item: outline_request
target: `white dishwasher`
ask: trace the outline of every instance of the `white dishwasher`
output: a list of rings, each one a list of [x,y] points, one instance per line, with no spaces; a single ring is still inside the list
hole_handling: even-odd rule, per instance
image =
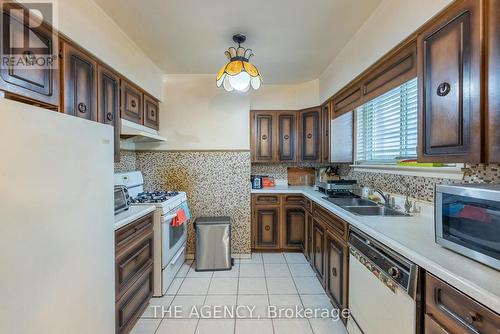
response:
[[[357,230],[352,228],[349,239],[350,256],[349,263],[349,302],[350,316],[347,322],[347,329],[350,334],[415,334],[417,313],[415,300],[418,272],[418,267],[413,263]]]

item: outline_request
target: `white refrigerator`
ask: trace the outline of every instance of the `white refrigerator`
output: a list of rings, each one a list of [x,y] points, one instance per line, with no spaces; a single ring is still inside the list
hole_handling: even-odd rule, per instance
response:
[[[113,132],[111,127],[9,100],[0,97],[0,333],[19,334],[68,334],[113,334],[115,330],[114,309],[115,292],[114,287],[114,208],[113,185]]]

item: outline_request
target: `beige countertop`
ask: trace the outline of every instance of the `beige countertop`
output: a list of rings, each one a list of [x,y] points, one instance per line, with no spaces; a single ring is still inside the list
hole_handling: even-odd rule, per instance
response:
[[[307,186],[277,186],[273,188],[252,189],[252,193],[298,193],[302,194],[346,221],[350,224],[374,238],[436,276],[493,310],[500,313],[500,272],[442,247],[434,242],[434,218],[432,214],[416,214],[411,217],[363,216],[355,215],[324,199],[325,195]]]
[[[115,231],[140,218],[152,212],[157,208],[153,205],[131,205],[128,210],[115,215]]]

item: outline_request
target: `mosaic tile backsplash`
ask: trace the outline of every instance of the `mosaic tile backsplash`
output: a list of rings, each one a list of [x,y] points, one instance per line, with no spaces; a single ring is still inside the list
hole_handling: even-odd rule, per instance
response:
[[[114,169],[115,173],[122,172],[127,172],[132,171],[137,169],[136,164],[136,156],[137,158],[136,152],[132,151],[121,150],[120,153],[120,160],[119,162],[115,162]]]
[[[246,254],[250,253],[251,244],[250,239],[250,219],[251,215],[250,206],[250,152],[244,151],[235,152],[231,151],[218,152],[192,151],[149,151],[136,153],[136,168],[144,172],[145,190],[156,190],[160,189],[184,191],[187,193],[188,201],[192,217],[188,226],[188,253],[194,253],[195,246],[194,230],[191,223],[199,216],[231,216],[232,228],[232,253],[237,254]]]
[[[360,186],[365,186],[374,187],[386,192],[403,195],[407,195],[413,198],[424,201],[434,202],[434,190],[435,184],[477,183],[484,182],[500,182],[500,166],[495,164],[485,165],[467,165],[465,169],[464,180],[455,180],[440,178],[387,174],[369,172],[355,171],[347,164],[341,164],[339,167],[339,174],[344,178],[357,180]],[[273,176],[277,180],[286,182],[287,178],[287,167],[292,166],[297,166],[297,164],[252,164],[252,174]],[[306,165],[300,164],[299,167],[318,167],[318,165]]]

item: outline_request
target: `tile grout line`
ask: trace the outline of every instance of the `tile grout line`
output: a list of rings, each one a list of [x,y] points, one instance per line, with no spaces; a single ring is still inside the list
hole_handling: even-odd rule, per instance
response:
[[[294,278],[292,274],[292,276],[292,280],[295,287],[297,291],[297,293],[299,297],[299,299],[303,307],[305,308],[305,306],[303,302],[302,298],[300,294]],[[309,326],[311,330],[311,333],[314,334],[314,330],[311,324],[310,319],[306,319]],[[289,265],[288,260],[285,256],[285,260],[288,268],[291,274],[290,266]]]
[[[202,307],[204,306],[208,297],[208,293],[210,289],[211,284],[213,279],[214,273],[214,271],[212,271],[210,278],[209,284],[207,290],[205,294],[205,298],[204,298]],[[198,317],[194,332],[192,333],[195,334],[196,334],[199,324],[202,318]]]
[[[237,280],[236,303],[235,301],[236,305],[234,307],[237,309],[239,297],[239,283],[240,273],[241,263],[241,259],[238,259],[238,267]],[[233,334],[237,333],[236,332],[236,321],[237,319],[236,314],[235,314],[233,326]]]
[[[177,294],[185,280],[188,274],[190,269],[193,262],[191,262],[189,266],[189,268],[187,272],[186,271],[186,276],[183,276],[180,284],[179,287],[175,293],[172,298],[172,300],[168,305],[168,307],[170,307],[177,296]],[[156,329],[153,333],[154,334],[156,334],[158,331],[164,319],[163,316],[159,319],[161,319]],[[176,273],[176,275],[173,279],[178,278]],[[170,289],[170,286],[169,287]],[[168,289],[167,290],[168,292]]]
[[[268,302],[268,306],[267,311],[269,310],[270,302],[269,291],[267,283],[267,277],[266,273],[264,259],[264,257],[261,253],[262,261],[262,265],[264,274],[264,278],[266,286],[267,298]],[[272,327],[273,334],[275,334],[274,321],[275,320],[271,319],[270,318]]]

